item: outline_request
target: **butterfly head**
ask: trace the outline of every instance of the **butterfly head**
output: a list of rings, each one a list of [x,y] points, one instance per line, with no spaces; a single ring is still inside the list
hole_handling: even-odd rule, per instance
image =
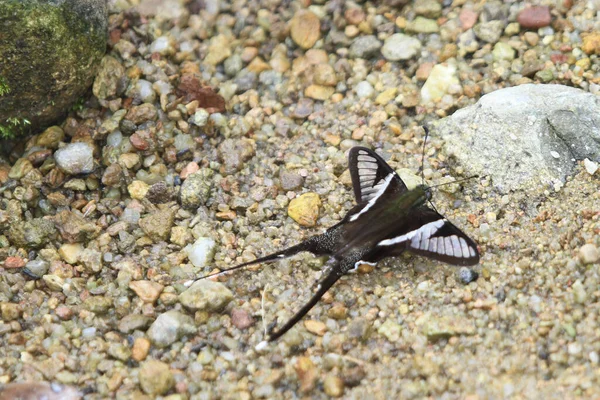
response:
[[[432,188],[424,184],[419,184],[421,185],[417,185],[414,190],[421,192],[426,201],[429,201],[432,197]]]

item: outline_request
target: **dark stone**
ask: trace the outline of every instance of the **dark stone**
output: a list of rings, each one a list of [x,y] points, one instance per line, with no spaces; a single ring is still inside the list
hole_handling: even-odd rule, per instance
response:
[[[106,48],[107,32],[107,6],[105,0],[0,0],[0,96],[0,136],[9,136],[21,133],[29,129],[38,130],[50,125],[64,115],[90,87]]]

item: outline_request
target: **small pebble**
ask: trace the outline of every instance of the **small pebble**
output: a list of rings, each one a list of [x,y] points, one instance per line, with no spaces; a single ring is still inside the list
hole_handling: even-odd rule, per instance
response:
[[[594,244],[589,243],[582,246],[579,251],[579,258],[583,264],[592,264],[598,262],[600,259],[600,252]]]
[[[458,275],[460,282],[466,285],[477,280],[479,276],[479,274],[475,271],[467,267],[461,267],[458,272]]]

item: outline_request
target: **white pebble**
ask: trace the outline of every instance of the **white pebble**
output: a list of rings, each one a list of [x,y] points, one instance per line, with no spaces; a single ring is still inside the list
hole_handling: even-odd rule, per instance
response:
[[[215,248],[215,242],[213,239],[205,237],[200,237],[194,244],[186,246],[184,250],[187,254],[190,261],[195,267],[201,268],[211,261],[214,254]]]
[[[369,82],[365,81],[361,81],[355,86],[354,90],[356,94],[359,98],[368,98],[372,97],[375,91],[373,87]]]
[[[579,255],[580,259],[583,264],[591,264],[597,262],[600,258],[600,253],[597,248],[594,244],[586,244],[581,247],[579,251]]]
[[[586,170],[590,175],[594,175],[595,173],[598,169],[599,168],[598,163],[595,162],[590,160],[587,158],[585,158],[584,161],[584,166]]]
[[[555,151],[551,151],[550,153],[552,157],[556,158],[556,159],[560,158],[560,154],[559,153]]]

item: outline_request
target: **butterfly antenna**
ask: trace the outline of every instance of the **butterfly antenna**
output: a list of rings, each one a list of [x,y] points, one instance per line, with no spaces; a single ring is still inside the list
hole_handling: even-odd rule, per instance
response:
[[[479,175],[474,175],[465,178],[439,184],[431,186],[430,187],[430,188],[434,188],[448,185],[453,184],[461,183],[462,182],[477,178],[479,178]]]
[[[422,158],[421,169],[420,167],[421,173],[422,182],[423,186],[425,184],[424,173],[424,169],[425,151],[426,145],[429,134],[429,130],[426,126],[422,126],[425,133],[425,136],[423,144],[422,153]]]

